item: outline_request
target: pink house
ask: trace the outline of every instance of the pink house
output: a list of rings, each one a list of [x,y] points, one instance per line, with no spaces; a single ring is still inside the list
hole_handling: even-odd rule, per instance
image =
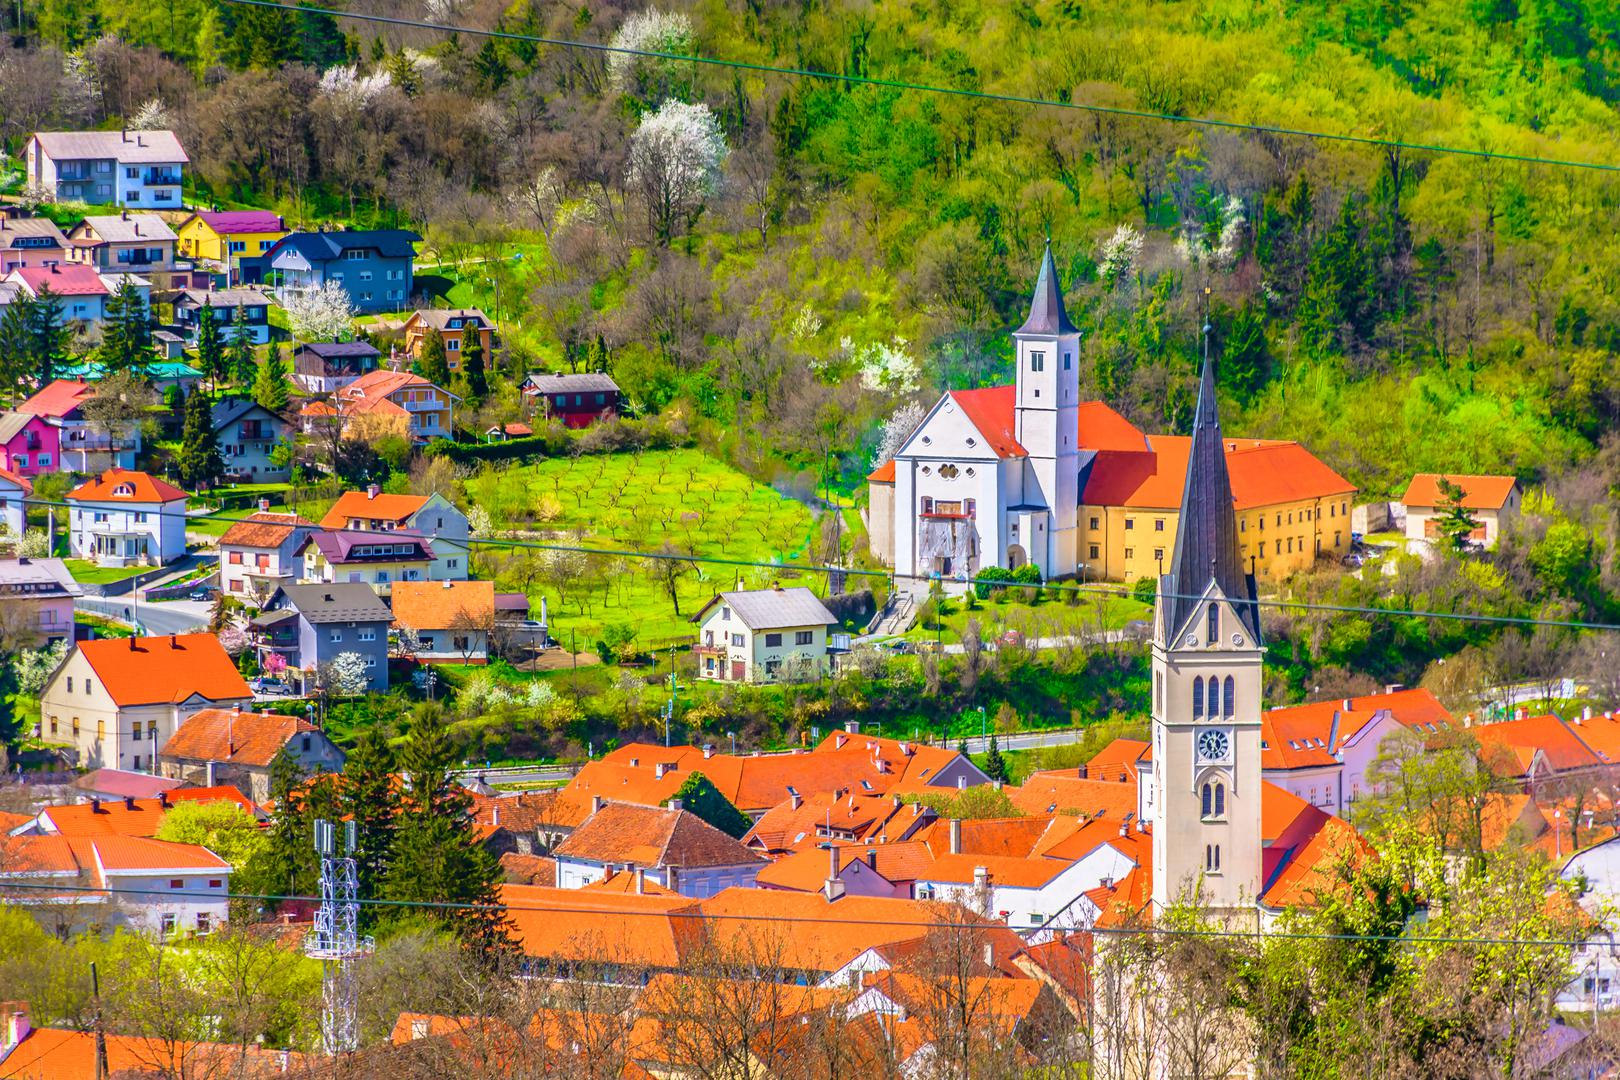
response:
[[[27,606],[35,615],[30,621],[39,634],[39,644],[46,645],[63,640],[71,643],[74,639],[74,600],[84,594],[60,559],[0,558],[0,594],[6,605]]]
[[[55,471],[59,468],[59,430],[40,416],[21,412],[0,412],[0,469],[25,477],[31,477]]]

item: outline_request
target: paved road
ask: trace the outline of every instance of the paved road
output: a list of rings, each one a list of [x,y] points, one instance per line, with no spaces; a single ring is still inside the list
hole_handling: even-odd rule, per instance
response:
[[[457,770],[455,775],[465,781],[474,781],[481,775],[492,785],[547,783],[565,783],[573,777],[575,770],[568,766],[536,766],[528,769],[497,769],[487,770],[476,768]]]
[[[150,635],[189,633],[202,629],[207,625],[209,605],[205,602],[179,601],[162,603],[138,602],[125,598],[106,599],[91,597],[83,597],[75,601],[76,608],[112,617],[127,623],[138,622],[144,632]]]

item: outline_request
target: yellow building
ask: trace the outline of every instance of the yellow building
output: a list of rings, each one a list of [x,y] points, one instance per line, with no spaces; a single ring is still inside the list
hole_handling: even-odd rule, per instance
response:
[[[1225,439],[1226,455],[1245,568],[1258,577],[1278,579],[1310,566],[1319,557],[1336,560],[1349,551],[1351,542],[1350,508],[1356,488],[1295,441]],[[1184,436],[1146,436],[1147,450],[1100,450],[1085,471],[1080,510],[1080,560],[1086,578],[1130,581],[1163,573],[1174,546],[1191,438]]]
[[[242,258],[256,258],[268,252],[287,232],[283,218],[270,211],[251,210],[245,211],[194,212],[180,227],[177,233],[179,253],[185,258],[214,262],[223,267],[235,266]]]

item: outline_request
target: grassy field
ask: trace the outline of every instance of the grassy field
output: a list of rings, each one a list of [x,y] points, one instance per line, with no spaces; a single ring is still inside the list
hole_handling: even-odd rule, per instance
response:
[[[1046,600],[1034,605],[1021,600],[980,601],[976,610],[968,610],[960,597],[949,599],[937,629],[933,620],[924,625],[920,622],[903,636],[913,641],[936,640],[946,643],[960,642],[962,632],[969,620],[977,620],[982,640],[992,641],[1008,630],[1016,630],[1028,639],[1057,637],[1122,628],[1132,621],[1151,617],[1152,607],[1127,597],[1083,595],[1079,603],[1071,605],[1066,600]]]
[[[285,503],[292,485],[285,482],[255,484],[234,484],[220,487],[205,495],[195,496],[188,501],[188,508],[213,507],[219,504],[221,497],[230,496],[237,505],[208,516],[188,518],[187,532],[218,538],[225,533],[237,519],[248,516],[256,510],[253,499],[266,498],[274,511],[286,511]],[[250,500],[247,504],[241,505],[244,499]]]
[[[808,509],[695,449],[557,459],[488,472],[467,482],[468,503],[488,511],[496,529],[534,531],[536,540],[604,549],[655,552],[667,545],[684,553],[787,565],[805,558],[814,520]],[[584,650],[610,625],[634,627],[642,645],[693,635],[687,619],[714,592],[739,587],[763,587],[782,575],[770,569],[684,563],[676,582],[679,613],[656,575],[657,562],[612,556],[583,557],[521,551],[491,557],[500,586],[528,592],[537,617],[540,597],[546,597],[553,633],[566,644],[571,630]],[[820,589],[825,583],[807,578],[795,582]]]
[[[150,568],[138,566],[115,568],[104,568],[90,561],[79,559],[65,559],[65,564],[74,580],[83,584],[105,584],[118,581],[137,575]]]

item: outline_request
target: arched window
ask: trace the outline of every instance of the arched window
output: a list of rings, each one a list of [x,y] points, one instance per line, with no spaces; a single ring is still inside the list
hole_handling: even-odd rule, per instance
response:
[[[1206,845],[1205,856],[1206,870],[1213,869],[1213,845]]]
[[[1235,679],[1229,675],[1224,679],[1224,702],[1223,715],[1230,717],[1235,715]]]
[[[1212,646],[1218,643],[1220,627],[1219,611],[1216,604],[1212,603],[1207,607],[1207,622],[1206,643]]]
[[[1214,786],[1214,815],[1218,817],[1223,816],[1225,811],[1224,784],[1217,782]]]
[[[1207,715],[1212,719],[1220,716],[1220,682],[1218,677],[1213,676],[1208,680],[1207,689]]]
[[[1193,694],[1193,712],[1194,718],[1202,718],[1204,705],[1204,679],[1200,676],[1195,678]]]
[[[1212,785],[1206,782],[1202,788],[1202,816],[1207,817],[1212,814],[1213,798]]]
[[[1217,872],[1221,870],[1221,850],[1219,844],[1213,846],[1213,864],[1212,869]]]

